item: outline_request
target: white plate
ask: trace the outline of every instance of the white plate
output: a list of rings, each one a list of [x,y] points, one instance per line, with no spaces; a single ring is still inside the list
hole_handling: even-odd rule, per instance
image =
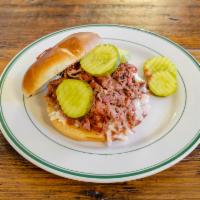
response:
[[[118,182],[136,179],[148,176],[161,171],[171,166],[181,160],[193,150],[200,143],[199,122],[200,80],[199,65],[195,59],[183,48],[168,39],[153,33],[139,29],[124,26],[112,25],[86,25],[65,29],[45,36],[34,42],[25,48],[17,55],[12,60],[4,71],[1,77],[0,104],[1,108],[0,117],[3,134],[10,144],[24,157],[31,162],[47,171],[61,176],[78,180],[94,182]],[[130,63],[136,65],[141,73],[143,63],[146,59],[156,55],[163,55],[173,60],[179,70],[178,81],[179,86],[177,92],[172,96],[165,98],[157,98],[152,96],[150,102],[152,106],[150,113],[141,125],[136,128],[136,133],[130,137],[127,143],[118,142],[114,143],[111,147],[101,144],[85,142],[79,142],[68,139],[57,132],[50,124],[45,110],[45,106],[43,98],[44,92],[40,93],[32,98],[24,99],[21,89],[21,84],[24,73],[39,54],[73,32],[90,31],[98,33],[103,38],[105,42],[115,44],[120,47],[129,51],[131,55]]]

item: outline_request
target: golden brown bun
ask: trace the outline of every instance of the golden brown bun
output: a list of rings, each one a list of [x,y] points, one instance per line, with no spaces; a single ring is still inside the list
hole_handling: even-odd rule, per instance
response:
[[[93,48],[99,43],[101,39],[96,33],[88,32],[79,32],[81,33],[76,33],[69,36],[63,40],[53,47],[44,51],[30,67],[25,74],[23,79],[22,88],[25,96],[31,96],[48,81],[56,75],[63,71],[66,67],[71,65],[78,61]]]
[[[57,119],[52,120],[50,119],[51,122],[55,129],[56,129],[60,132],[66,136],[75,140],[82,141],[90,141],[101,142],[105,142],[106,140],[106,139],[105,135],[94,131],[89,131],[75,127],[75,126],[68,125],[67,122],[62,122]],[[47,111],[49,115],[53,112],[55,112],[55,111],[54,107],[50,104],[48,104],[47,109]]]

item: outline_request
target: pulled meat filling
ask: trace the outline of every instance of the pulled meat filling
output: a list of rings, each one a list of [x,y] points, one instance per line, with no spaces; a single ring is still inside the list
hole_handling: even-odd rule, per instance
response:
[[[132,65],[127,63],[119,65],[117,69],[112,75],[103,77],[94,77],[90,75],[81,69],[79,63],[77,63],[67,68],[61,73],[59,78],[50,82],[48,86],[48,90],[47,97],[50,103],[65,116],[68,124],[88,130],[93,130],[99,132],[100,134],[108,132],[110,126],[112,123],[112,134],[113,138],[117,138],[114,136],[117,134],[125,134],[127,130],[132,129],[141,122],[143,118],[147,113],[143,111],[138,110],[137,106],[138,102],[142,102],[148,96],[145,82],[136,80],[137,71],[136,67]],[[62,111],[57,101],[56,94],[56,89],[63,80],[69,78],[82,80],[88,82],[92,89],[94,94],[93,103],[91,109],[88,114],[83,117],[77,119],[73,119],[66,116]]]

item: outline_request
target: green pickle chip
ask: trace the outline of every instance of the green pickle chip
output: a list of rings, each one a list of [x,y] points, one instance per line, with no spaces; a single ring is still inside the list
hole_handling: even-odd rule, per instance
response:
[[[162,72],[157,72],[152,75],[148,83],[149,87],[149,88],[155,95],[163,97],[168,96],[176,92],[177,87],[177,83],[176,79],[170,72],[166,71],[160,71]]]
[[[61,107],[63,112],[69,117],[74,118],[78,118],[83,116],[87,114],[89,111],[91,107],[93,99],[93,93],[92,89],[88,83],[80,80],[70,79],[66,79],[60,83],[56,90],[57,99]]]
[[[176,66],[170,59],[169,59],[165,57],[161,56],[157,56],[155,57],[154,57],[148,60],[144,63],[144,73],[146,77],[150,77],[152,75],[156,72],[163,71],[167,71],[171,73],[175,78],[177,73]]]
[[[97,46],[92,50],[85,56],[80,60],[81,68],[85,71],[94,76],[104,76],[112,74],[116,69],[118,66],[120,62],[120,57],[118,49],[114,45],[108,44],[101,44]]]

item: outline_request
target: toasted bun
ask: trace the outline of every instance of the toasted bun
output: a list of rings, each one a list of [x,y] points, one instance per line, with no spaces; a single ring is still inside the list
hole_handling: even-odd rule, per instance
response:
[[[44,51],[30,67],[26,73],[25,73],[22,85],[23,93],[24,91],[25,96],[31,96],[48,81],[56,75],[63,71],[66,67],[71,65],[78,61],[93,48],[100,42],[100,37],[96,33],[88,32],[79,32],[81,33],[76,33],[69,36],[63,40],[53,47]]]
[[[75,140],[82,141],[90,141],[101,142],[105,142],[106,140],[106,139],[105,135],[94,131],[89,131],[75,127],[75,126],[68,125],[66,121],[64,121],[62,122],[57,119],[53,119],[52,121],[51,117],[50,120],[55,129],[56,129],[60,132],[66,136]],[[54,108],[51,104],[48,104],[47,109],[47,111],[50,117],[51,114],[51,113],[56,112]]]

